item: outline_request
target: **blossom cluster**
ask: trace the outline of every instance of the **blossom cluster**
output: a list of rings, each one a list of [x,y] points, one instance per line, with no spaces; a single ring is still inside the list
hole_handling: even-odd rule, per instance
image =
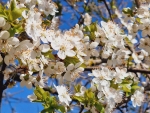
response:
[[[84,25],[80,25],[76,24],[74,28],[64,31],[58,30],[57,24],[58,18],[54,15],[58,12],[56,4],[50,0],[19,0],[17,1],[13,0],[7,4],[8,8],[11,7],[11,3],[12,1],[16,4],[16,8],[22,8],[29,9],[22,12],[21,18],[15,19],[16,23],[22,21],[24,22],[22,26],[24,30],[21,33],[15,32],[13,37],[10,30],[14,23],[3,17],[0,17],[0,52],[6,55],[2,58],[0,55],[0,62],[4,61],[7,66],[3,72],[5,80],[12,78],[17,71],[21,80],[20,85],[29,88],[38,86],[42,88],[46,87],[49,78],[54,78],[58,80],[58,84],[53,87],[58,93],[59,102],[68,106],[74,96],[79,97],[79,103],[81,98],[84,97],[87,88],[82,86],[79,92],[72,91],[71,88],[76,84],[78,79],[83,79],[81,73],[83,73],[85,67],[90,65],[89,61],[93,58],[101,61],[97,69],[92,70],[92,73],[88,73],[88,77],[91,77],[90,88],[94,93],[98,102],[105,106],[105,113],[110,113],[117,105],[123,101],[124,95],[130,95],[134,107],[141,105],[144,99],[144,94],[142,88],[135,89],[132,87],[136,85],[140,82],[137,76],[127,70],[129,66],[133,67],[146,69],[150,68],[150,40],[149,36],[150,24],[149,17],[150,19],[149,6],[143,5],[138,9],[136,14],[131,14],[131,10],[127,7],[121,15],[116,9],[116,13],[127,31],[125,33],[120,26],[110,21],[106,22],[102,21],[100,24],[96,23],[91,23],[92,18],[87,12],[84,16]],[[29,97],[31,101],[37,100],[36,95],[30,96]],[[141,29],[142,38],[138,39],[138,34]],[[20,39],[20,38],[24,32],[26,34],[26,38]],[[48,16],[52,16],[51,20],[48,20]],[[49,25],[44,23],[50,21],[51,21]],[[26,71],[20,72],[18,71],[24,69]],[[11,67],[15,67],[15,69],[9,68]],[[142,98],[138,98],[139,95]],[[82,101],[81,104],[85,104]],[[68,86],[70,90],[67,89]]]

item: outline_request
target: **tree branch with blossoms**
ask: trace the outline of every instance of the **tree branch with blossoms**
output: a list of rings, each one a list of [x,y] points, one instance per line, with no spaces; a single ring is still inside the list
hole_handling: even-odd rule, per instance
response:
[[[63,31],[59,29],[59,17],[62,16],[59,11],[64,11],[62,10],[61,2],[48,0],[34,0],[30,1],[12,0],[6,6],[0,5],[0,61],[1,65],[0,88],[0,99],[2,99],[3,90],[15,86],[16,81],[19,82],[21,87],[33,88],[33,94],[26,97],[32,102],[40,102],[43,106],[41,113],[49,113],[60,112],[64,113],[69,112],[76,107],[80,108],[79,113],[83,112],[83,111],[91,113],[109,113],[119,109],[122,113],[122,109],[128,107],[127,103],[131,101],[133,107],[141,106],[144,102],[144,100],[148,95],[147,91],[150,90],[149,84],[150,64],[150,43],[149,35],[150,37],[149,5],[142,4],[135,10],[128,8],[124,8],[121,13],[114,7],[114,11],[121,25],[121,27],[113,21],[111,11],[107,5],[106,0],[102,0],[108,12],[111,21],[107,21],[106,17],[100,17],[105,20],[99,20],[96,22],[92,22],[92,18],[91,14],[98,14],[99,9],[98,5],[102,5],[100,1],[91,2],[90,0],[78,1],[65,1],[71,5],[83,4],[83,10],[77,23],[74,27]],[[141,34],[138,41],[136,35],[140,33]],[[81,10],[80,7],[76,7],[76,11]],[[142,82],[142,78],[146,78],[147,81]]]

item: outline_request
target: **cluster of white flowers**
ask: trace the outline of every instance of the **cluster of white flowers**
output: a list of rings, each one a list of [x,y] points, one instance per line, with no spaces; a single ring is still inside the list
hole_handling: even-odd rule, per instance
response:
[[[10,34],[7,30],[11,29],[10,28],[10,24],[6,22],[6,20],[2,17],[0,17],[0,51],[5,52],[11,51],[9,50],[13,47],[11,46],[14,46],[18,44],[19,44],[19,40],[15,37],[11,37],[10,39]]]
[[[123,97],[123,91],[121,85],[118,89],[114,89],[111,85],[112,82],[117,85],[118,83],[118,85],[122,83],[122,79],[123,80],[129,76],[135,77],[134,74],[130,73],[127,73],[127,72],[126,68],[122,69],[119,69],[119,67],[116,67],[115,70],[111,70],[106,67],[101,67],[101,69],[99,70],[92,70],[92,73],[89,74],[89,76],[94,76],[94,78],[92,80],[92,85],[93,85],[92,89],[95,90],[96,90],[97,88],[98,92],[97,96],[100,102],[106,104],[107,104],[107,109],[104,109],[108,112],[111,112],[115,107],[116,104],[121,102]],[[130,85],[129,83],[128,88],[131,89],[131,84]]]
[[[56,90],[58,93],[59,101],[69,106],[69,102],[71,101],[70,95],[71,95],[65,86],[67,81],[71,88],[72,82],[76,82],[77,78],[80,78],[81,74],[84,70],[82,64],[86,65],[86,62],[92,58],[100,59],[102,60],[102,64],[100,64],[100,69],[94,70],[88,75],[93,77],[91,84],[91,88],[93,91],[97,91],[96,96],[101,103],[106,105],[105,109],[106,113],[110,113],[114,109],[116,104],[121,102],[124,94],[123,88],[122,84],[124,80],[132,79],[131,83],[126,85],[127,89],[131,90],[131,85],[134,83],[139,82],[137,78],[134,73],[128,73],[127,68],[130,58],[130,64],[132,61],[133,67],[138,67],[141,65],[145,68],[150,68],[150,38],[149,40],[150,32],[150,20],[149,22],[150,15],[149,10],[149,6],[145,5],[140,7],[137,11],[136,18],[132,17],[131,18],[125,13],[122,15],[118,13],[120,19],[127,29],[129,33],[124,33],[122,29],[116,24],[112,22],[107,22],[101,21],[101,24],[94,24],[95,29],[96,30],[92,31],[94,38],[85,31],[85,26],[90,29],[92,18],[87,12],[84,16],[84,27],[77,24],[74,28],[62,32],[61,30],[56,29],[52,29],[52,25],[44,26],[43,22],[47,19],[44,17],[49,15],[54,16],[57,12],[57,6],[50,0],[20,0],[17,3],[16,1],[17,7],[25,7],[30,10],[22,12],[22,16],[25,21],[24,28],[27,34],[29,39],[21,41],[16,37],[10,37],[10,33],[6,30],[10,30],[10,24],[2,17],[0,17],[0,52],[6,54],[4,60],[7,66],[11,65],[15,65],[16,68],[20,69],[23,67],[27,67],[27,71],[20,75],[21,82],[20,85],[29,88],[36,86],[44,87],[48,77],[55,77],[59,82],[58,86],[55,86]],[[144,99],[144,95],[140,90],[136,90],[131,98],[134,107],[140,106]],[[139,42],[139,46],[135,50],[134,44],[137,43],[136,37],[139,30],[142,30],[142,37]],[[9,79],[9,74],[14,72],[10,69],[6,68],[4,72],[5,80]],[[75,94],[77,96],[83,96],[86,89],[85,87],[81,87],[81,91]],[[57,17],[53,17],[51,24],[55,26],[57,22]],[[112,88],[112,83],[119,86],[116,90],[113,86]],[[32,100],[36,99],[35,95],[28,97]],[[0,56],[0,63],[4,59]],[[34,76],[34,72],[37,72],[38,74]],[[16,61],[20,62],[16,66]],[[138,96],[143,97],[138,100]],[[107,61],[103,63],[103,60]],[[32,41],[28,40],[31,39]],[[78,60],[74,61],[71,60]],[[139,18],[140,22],[138,20]]]

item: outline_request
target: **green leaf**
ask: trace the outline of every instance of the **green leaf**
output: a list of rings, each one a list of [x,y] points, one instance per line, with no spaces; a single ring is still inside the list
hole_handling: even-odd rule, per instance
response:
[[[19,8],[21,9],[15,8],[12,12],[11,10],[11,15],[12,21],[13,21],[22,16],[22,12],[25,10],[28,10],[25,8]]]
[[[6,19],[7,19],[7,16],[4,16],[6,15],[0,12],[0,17],[2,17]]]
[[[0,17],[5,17],[3,18],[7,19],[7,17],[4,12],[4,8],[2,4],[0,4]]]
[[[110,87],[115,88],[113,89],[118,89],[118,84],[114,84],[112,81]]]
[[[131,93],[133,94],[136,90],[140,88],[140,85],[139,87],[138,82],[136,82],[132,84],[131,87]]]
[[[22,16],[22,12],[25,10],[27,10],[27,8],[17,8],[16,5],[15,0],[12,0],[10,4],[10,8],[6,10],[5,9],[5,13],[8,17],[8,20],[12,22],[18,18],[20,18]]]
[[[22,25],[18,25],[20,26],[15,27],[15,32],[18,34],[22,33],[23,31],[24,33],[24,27],[23,29]]]
[[[92,90],[89,89],[85,91],[84,95],[85,101],[84,102],[87,106],[87,104],[90,105],[94,105],[96,101],[95,102],[95,98],[96,100],[95,95],[92,91]]]
[[[115,0],[111,0],[110,5],[112,9],[116,9],[117,8],[115,4]]]
[[[75,89],[76,94],[78,92],[80,92],[81,85],[79,84],[78,84],[74,87]]]
[[[52,53],[52,51],[49,51],[45,53],[42,53],[44,56],[50,59],[55,59],[55,57]]]
[[[95,40],[96,36],[95,37],[95,32],[93,32],[95,31],[91,32],[90,37],[91,40]]]
[[[132,89],[136,90],[140,88],[140,87],[136,85],[132,85],[134,86],[131,86],[131,90]]]
[[[124,8],[123,11],[124,13],[129,15],[134,16],[133,13],[133,11],[129,8]]]
[[[136,21],[141,24],[142,23],[140,18],[136,18]]]
[[[84,102],[85,100],[85,98],[80,96],[74,96],[72,97],[80,102]]]
[[[79,66],[85,68],[87,67],[86,64],[83,63]]]
[[[54,109],[48,108],[46,108],[42,110],[41,113],[54,113]]]
[[[4,7],[3,6],[0,2],[0,12],[3,12]]]
[[[121,84],[122,88],[123,91],[127,92],[131,92],[131,88],[129,88],[131,84]]]
[[[61,112],[61,113],[65,113],[66,111],[65,112],[65,107],[63,106],[58,106],[57,110]]]
[[[97,23],[95,22],[89,25],[84,27],[84,31],[89,32],[87,31],[92,32],[98,31],[97,30],[97,26],[96,28]]]
[[[101,113],[104,113],[104,109],[103,105],[97,102],[95,105],[95,107],[97,110],[98,111]]]
[[[41,88],[40,87],[36,87],[35,91],[34,89],[34,94],[37,96],[38,100],[43,100],[43,101],[47,100],[47,95],[49,98],[50,93],[49,95],[49,92],[45,91]]]
[[[127,44],[131,45],[133,43],[128,39],[130,38],[125,37],[124,39]]]
[[[13,11],[16,7],[16,5],[15,0],[11,0],[10,6],[10,10]]]
[[[65,66],[67,66],[72,63],[73,64],[75,65],[76,63],[80,62],[78,58],[75,56],[73,57],[66,57],[64,60]]]
[[[39,100],[35,100],[31,102],[38,102],[43,103],[45,101]]]
[[[89,110],[85,112],[83,113],[93,113]]]
[[[10,37],[13,37],[15,34],[16,30],[15,29],[11,27],[8,31],[10,33]]]

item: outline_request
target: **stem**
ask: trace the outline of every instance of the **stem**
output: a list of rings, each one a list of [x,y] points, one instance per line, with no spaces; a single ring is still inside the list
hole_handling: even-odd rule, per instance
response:
[[[79,113],[83,113],[82,112],[84,109],[84,105],[81,105],[81,109],[80,109]]]
[[[0,73],[0,106],[1,108],[1,103],[2,101],[4,88],[3,85],[4,76],[3,71],[5,70],[6,66],[5,62],[4,61],[3,59],[2,66]],[[1,53],[2,58],[4,59],[5,55],[4,53]]]
[[[105,5],[107,10],[110,17],[111,21],[113,21],[111,13],[106,1],[107,0],[103,0],[103,1]]]
[[[87,8],[90,1],[91,0],[89,0],[85,3],[85,7],[84,10],[80,16],[79,21],[78,19],[78,23],[79,25],[83,24],[84,20],[82,16],[82,14],[84,14],[86,10],[85,9]]]
[[[135,0],[136,7],[139,8],[140,6],[139,0]]]

